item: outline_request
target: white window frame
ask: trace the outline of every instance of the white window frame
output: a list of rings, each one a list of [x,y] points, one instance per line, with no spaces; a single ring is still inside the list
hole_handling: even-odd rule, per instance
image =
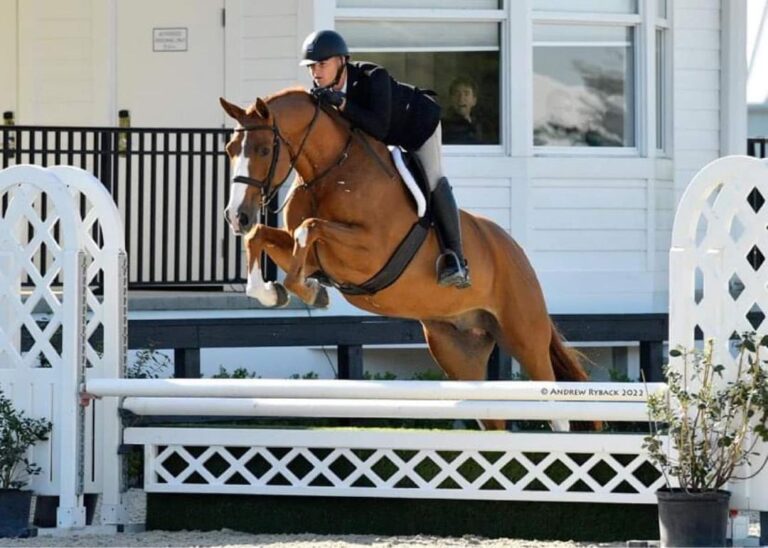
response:
[[[671,100],[673,90],[672,83],[673,79],[672,56],[672,28],[673,0],[666,0],[666,17],[660,17],[656,11],[656,1],[652,2],[654,11],[652,15],[656,21],[653,27],[654,49],[656,31],[662,31],[663,66],[663,79],[661,93],[662,105],[654,104],[655,108],[661,110],[662,147],[660,148],[655,144],[655,131],[652,149],[656,156],[667,158],[672,156],[673,126],[672,122],[673,116]],[[655,60],[654,55],[654,73],[656,73]],[[654,128],[657,121],[654,120]]]
[[[669,157],[673,149],[673,127],[671,97],[673,81],[672,52],[673,45],[672,26],[675,0],[667,0],[667,18],[658,17],[656,0],[638,0],[638,14],[533,11],[532,0],[504,0],[502,9],[485,10],[459,9],[430,9],[329,8],[328,16],[337,21],[367,21],[386,20],[424,22],[495,22],[500,24],[499,145],[444,145],[444,154],[452,156],[476,155],[481,156],[543,157],[558,156],[581,157]],[[634,27],[634,91],[635,143],[634,147],[553,147],[533,145],[533,25],[548,23]],[[656,105],[656,29],[663,30],[665,71],[662,93],[663,105]],[[656,147],[656,108],[662,108],[663,151]],[[405,51],[391,48],[365,49],[365,51]],[[363,50],[351,48],[353,54]]]
[[[509,146],[508,121],[509,114],[508,42],[508,4],[518,0],[505,0],[503,9],[487,10],[457,9],[424,9],[336,8],[334,16],[336,22],[347,21],[374,22],[378,20],[431,23],[448,22],[491,22],[498,23],[500,27],[499,62],[499,144],[481,145],[459,145],[443,144],[443,150],[448,155],[469,155],[500,156],[505,154]],[[424,51],[428,52],[473,51],[486,51],[485,48],[383,48],[358,48],[350,47],[350,53],[354,54],[361,51],[382,53]]]
[[[671,43],[669,32],[673,0],[667,0],[667,18],[658,18],[656,0],[638,0],[639,13],[627,14],[542,11],[531,11],[531,26],[546,24],[588,25],[592,26],[601,25],[634,29],[634,109],[635,125],[634,146],[624,147],[579,147],[532,146],[534,156],[566,156],[651,157],[666,154],[671,148],[671,129],[669,97],[671,89]],[[662,93],[663,105],[656,105],[656,29],[663,30],[665,72]],[[662,135],[664,150],[656,149],[656,117],[657,107],[662,109]],[[533,141],[533,126],[529,137]],[[531,56],[534,45],[531,41]]]

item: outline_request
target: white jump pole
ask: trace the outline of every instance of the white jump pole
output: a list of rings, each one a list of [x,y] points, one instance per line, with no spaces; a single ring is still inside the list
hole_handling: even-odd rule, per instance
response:
[[[129,397],[123,401],[123,408],[138,415],[188,416],[194,415],[217,416],[364,418],[456,419],[577,420],[646,421],[648,417],[645,404],[640,402],[577,402],[525,401],[407,400],[389,399],[385,400],[274,398],[269,399],[237,398],[195,398]]]
[[[451,400],[582,401],[646,402],[646,388],[649,394],[665,390],[665,383],[595,383],[527,381],[396,381],[340,380],[226,379],[92,379],[87,382],[86,391],[96,396],[190,398],[272,398],[380,400]]]

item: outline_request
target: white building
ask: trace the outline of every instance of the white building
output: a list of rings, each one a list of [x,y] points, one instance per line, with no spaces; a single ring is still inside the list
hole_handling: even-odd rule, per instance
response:
[[[244,105],[290,85],[310,83],[305,70],[298,66],[301,42],[312,29],[336,28],[348,39],[354,58],[380,61],[397,77],[437,91],[447,103],[449,82],[457,75],[469,76],[478,83],[485,144],[445,144],[445,166],[461,207],[496,220],[524,246],[541,280],[551,313],[666,313],[668,300],[668,255],[673,214],[678,198],[694,173],[714,158],[746,150],[747,0],[59,0],[0,0],[0,110],[13,112],[16,124],[114,126],[120,109],[129,109],[133,127],[218,127],[227,122],[218,104],[219,95]],[[328,376],[327,359],[316,350],[272,350],[269,355],[301,365],[287,373],[313,370]],[[371,358],[382,366],[405,357],[426,364],[425,351],[371,351]],[[336,293],[329,314],[356,314]],[[220,363],[231,369],[245,364],[209,356],[208,374]],[[629,347],[630,374],[636,370],[636,348]],[[611,355],[594,351],[597,361],[609,361]],[[306,314],[302,311],[269,312],[273,314]],[[750,25],[750,39],[760,33]]]

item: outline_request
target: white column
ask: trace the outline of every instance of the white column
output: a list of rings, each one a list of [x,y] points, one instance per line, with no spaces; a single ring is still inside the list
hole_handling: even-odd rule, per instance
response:
[[[746,0],[722,0],[721,5],[721,26],[720,117],[721,124],[720,155],[746,154],[747,122],[746,86],[748,73],[746,52],[747,30],[747,7]]]

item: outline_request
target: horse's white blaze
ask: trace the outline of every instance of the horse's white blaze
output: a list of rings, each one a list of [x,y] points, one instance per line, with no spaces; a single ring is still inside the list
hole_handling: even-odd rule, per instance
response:
[[[248,184],[232,182],[230,198],[226,210],[229,216],[229,220],[233,227],[238,227],[238,216],[239,210],[244,202]],[[245,155],[247,135],[243,139],[240,154],[235,158],[233,179],[239,176],[249,177],[249,158]]]
[[[234,169],[234,177],[241,176],[249,177],[249,159],[245,154],[247,138],[246,136],[243,141],[240,153],[236,159]]]
[[[308,234],[308,230],[305,226],[300,226],[294,233],[294,238],[300,247],[305,247],[307,242]]]
[[[272,282],[264,282],[258,262],[255,262],[253,268],[249,274],[246,289],[246,294],[250,297],[254,298],[266,306],[276,306],[278,298],[277,292]]]
[[[239,210],[245,199],[245,195],[248,185],[241,183],[233,183],[231,186],[230,197],[227,209],[231,218],[229,219],[234,223],[238,222],[237,218]]]

